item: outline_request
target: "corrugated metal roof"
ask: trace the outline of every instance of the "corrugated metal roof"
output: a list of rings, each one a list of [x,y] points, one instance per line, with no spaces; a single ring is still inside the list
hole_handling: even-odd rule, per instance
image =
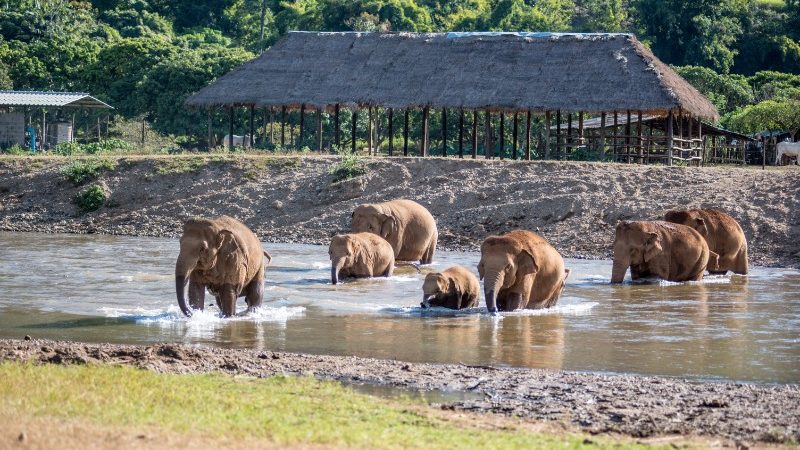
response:
[[[0,90],[0,106],[22,106],[45,107],[65,107],[63,106],[94,108],[113,108],[109,105],[91,96],[87,93],[67,92],[35,91],[10,91]]]

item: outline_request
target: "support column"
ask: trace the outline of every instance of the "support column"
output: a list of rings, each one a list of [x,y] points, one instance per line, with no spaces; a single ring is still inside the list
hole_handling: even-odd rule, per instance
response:
[[[389,156],[393,156],[394,145],[393,144],[393,137],[394,133],[393,124],[393,108],[389,108],[388,111],[388,150]]]
[[[234,109],[232,105],[229,109],[229,124],[228,147],[228,151],[232,151],[234,146],[233,142],[234,128]],[[143,126],[143,137],[144,135],[144,124]]]
[[[409,111],[407,107],[404,112],[404,119],[403,138],[404,142],[403,147],[403,156],[408,156],[409,132]]]
[[[626,114],[626,120],[627,118],[625,129],[625,135],[626,133],[625,142],[626,158],[626,162],[630,164],[631,162],[630,147],[631,125],[631,111],[627,109]]]
[[[356,153],[356,143],[357,121],[357,115],[358,111],[355,107],[352,112],[351,129],[351,153]]]
[[[251,150],[254,146],[255,129],[254,120],[254,106],[249,106],[249,136],[248,143]]]
[[[282,106],[281,109],[281,115],[280,138],[280,142],[282,149],[285,148],[285,134],[286,116],[287,110],[286,106]]]
[[[342,150],[340,149],[341,141],[340,118],[340,105],[337,103],[334,108],[334,115],[335,113],[334,122],[334,139],[337,150]]]
[[[463,159],[464,154],[463,150],[464,124],[464,112],[462,107],[459,111],[459,134],[458,155],[460,159]]]
[[[99,143],[102,139],[101,132],[101,120],[99,116],[97,118],[97,140]],[[42,131],[42,142],[43,144],[44,142],[44,128]],[[42,147],[43,148],[44,147],[42,143]]]
[[[501,160],[504,159],[505,151],[505,112],[500,111],[499,138],[499,155]]]
[[[373,127],[374,117],[373,107],[369,105],[368,110],[368,137],[367,141],[368,149],[368,155],[372,156],[373,152],[374,143],[373,137],[374,125]]]
[[[642,135],[643,133],[642,112],[640,109],[637,113],[637,137],[638,145],[637,152],[639,164],[643,163],[642,155],[643,157],[643,139]]]
[[[303,142],[304,126],[305,108],[305,104],[301,104],[300,111],[298,135],[295,143],[295,147],[302,148]]]
[[[573,149],[572,145],[573,139],[572,140],[573,129],[572,120],[573,116],[570,112],[567,117],[568,122],[567,127],[567,133],[565,141],[567,153],[571,154]],[[566,153],[564,160],[568,159]]]
[[[555,159],[561,159],[562,155],[562,149],[561,128],[562,124],[561,115],[561,111],[557,109],[556,116],[556,154]]]
[[[492,144],[491,127],[491,112],[487,109],[485,113],[485,158],[490,160],[493,156]]]
[[[429,120],[430,110],[427,106],[422,109],[422,135],[421,156],[426,157],[428,156],[429,144]]]
[[[605,112],[602,112],[601,115],[600,141],[599,144],[599,158],[601,161],[605,159],[605,152],[606,130],[606,119],[607,117]]]
[[[212,126],[213,128],[212,114],[212,110],[210,107],[207,111],[207,150],[211,151],[214,147],[213,142],[213,133]]]
[[[550,110],[545,112],[544,135],[544,159],[550,159],[550,132],[551,114]]]
[[[513,133],[512,140],[512,159],[516,160],[518,155],[518,151],[517,147],[518,141],[518,112],[515,111],[513,117],[513,124],[512,129]]]
[[[471,152],[472,159],[477,159],[478,145],[478,111],[474,109],[473,113],[472,128],[472,145]]]
[[[263,146],[266,146],[267,140],[267,133],[268,115],[268,111],[265,107],[262,111],[262,126],[261,141]]]
[[[442,108],[442,156],[447,158],[447,112],[446,108]]]
[[[525,152],[525,159],[530,161],[531,157],[531,112],[529,109],[526,114],[526,128],[525,137],[526,141]]]
[[[42,152],[46,147],[47,136],[46,119],[46,109],[42,108],[42,133],[41,142]],[[98,142],[100,139],[100,120],[98,116]]]
[[[614,162],[618,162],[618,152],[619,154],[618,147],[618,112],[614,110],[613,121],[613,131],[612,146],[614,158]]]
[[[673,162],[672,157],[673,159],[673,123],[674,115],[672,111],[670,110],[666,120],[667,120],[666,127],[666,138],[667,154],[666,152],[667,160],[667,165],[672,166]]]
[[[316,108],[316,145],[318,153],[322,153],[323,148],[322,139],[323,132],[322,125],[322,108]]]
[[[578,134],[579,142],[578,140],[579,145],[583,145],[585,144],[584,139],[584,112],[579,112],[578,118],[579,122],[578,127]]]

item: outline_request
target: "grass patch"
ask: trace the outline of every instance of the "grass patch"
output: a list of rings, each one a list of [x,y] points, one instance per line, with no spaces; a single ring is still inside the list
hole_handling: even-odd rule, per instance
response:
[[[330,169],[330,173],[332,176],[332,182],[336,183],[342,181],[364,175],[368,172],[362,160],[361,156],[356,153],[351,153],[345,150],[337,150],[337,154],[339,154],[341,158],[339,162]]]
[[[85,212],[90,212],[101,208],[107,199],[107,195],[104,189],[99,184],[93,184],[81,190],[75,197],[75,203]]]
[[[174,157],[172,158],[167,158],[159,159],[155,161],[156,172],[161,175],[172,174],[177,174],[193,172],[201,169],[207,165],[208,161],[205,157]]]
[[[102,171],[111,171],[116,167],[116,163],[108,159],[79,159],[70,161],[62,170],[62,174],[75,185],[79,185],[83,182],[97,178]]]
[[[392,401],[379,399],[356,393],[334,382],[322,382],[308,378],[274,377],[263,379],[235,378],[220,374],[187,375],[161,374],[127,367],[34,365],[15,363],[1,363],[0,370],[0,411],[7,416],[29,416],[88,421],[99,426],[154,426],[174,432],[261,439],[284,445],[308,443],[363,448],[543,448],[645,448],[629,440],[623,442],[593,438],[584,445],[584,435],[533,432],[509,418],[501,427],[478,423],[473,417],[449,420],[443,413],[408,400]]]
[[[301,159],[298,157],[283,157],[266,156],[262,157],[247,157],[239,158],[236,165],[239,169],[243,170],[243,177],[250,181],[255,181],[261,178],[264,171],[268,169],[287,170],[292,170],[301,166]]]

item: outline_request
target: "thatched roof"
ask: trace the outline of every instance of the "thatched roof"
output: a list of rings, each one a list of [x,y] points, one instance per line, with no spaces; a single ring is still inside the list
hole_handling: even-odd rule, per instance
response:
[[[542,112],[548,110],[599,112],[638,110],[651,114],[663,114],[680,109],[697,117],[718,120],[718,113],[713,104],[630,34],[471,33],[420,34],[416,33],[292,32],[259,57],[222,77],[187,100],[190,106],[300,106],[329,108],[337,103],[345,107],[377,106],[399,108],[428,106],[455,108]]]

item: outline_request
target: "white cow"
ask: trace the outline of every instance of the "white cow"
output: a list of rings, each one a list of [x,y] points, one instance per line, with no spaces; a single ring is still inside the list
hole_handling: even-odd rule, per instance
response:
[[[780,165],[783,156],[796,157],[796,164],[800,165],[800,142],[789,142],[789,140],[778,143],[776,146],[776,159],[775,164]]]
[[[237,135],[233,135],[233,143],[234,147],[237,146],[249,147],[250,143],[250,135],[246,134],[241,136]],[[229,145],[230,135],[225,135],[223,139],[223,145],[226,149]]]

